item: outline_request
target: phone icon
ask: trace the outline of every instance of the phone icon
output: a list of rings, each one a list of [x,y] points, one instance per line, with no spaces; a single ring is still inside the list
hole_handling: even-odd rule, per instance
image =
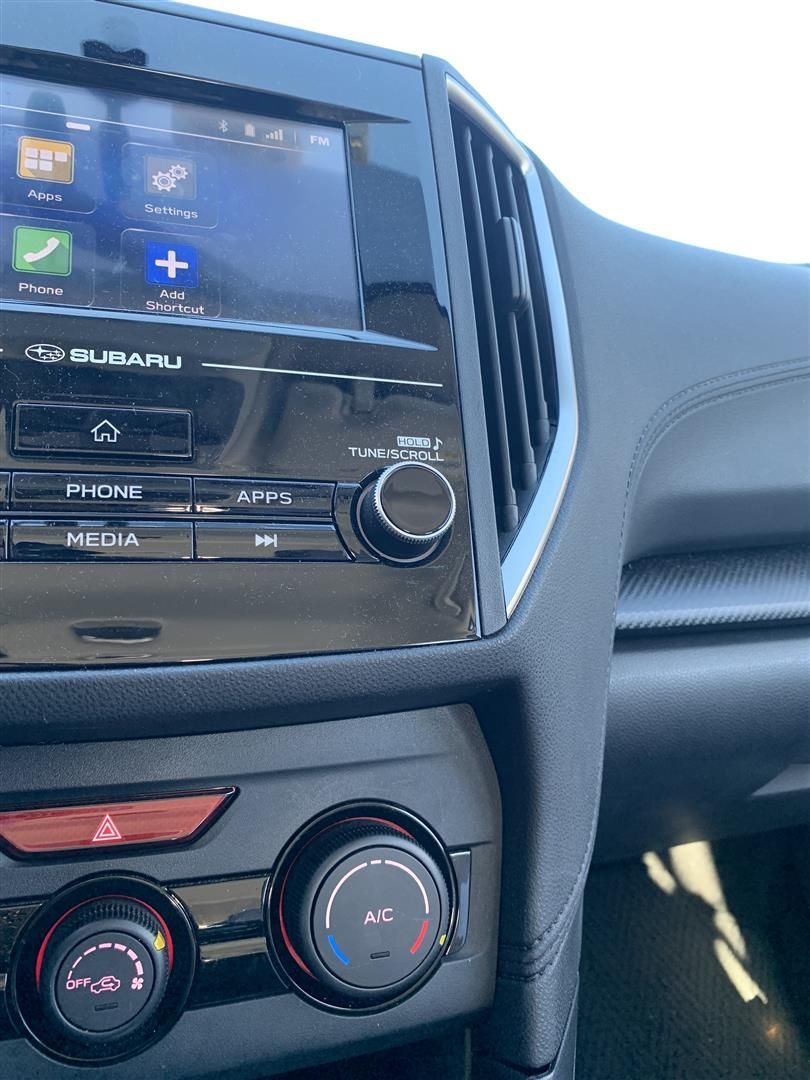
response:
[[[30,273],[41,273],[64,276],[70,275],[72,266],[72,233],[65,231],[18,226],[14,232],[13,257],[13,268],[18,271]]]

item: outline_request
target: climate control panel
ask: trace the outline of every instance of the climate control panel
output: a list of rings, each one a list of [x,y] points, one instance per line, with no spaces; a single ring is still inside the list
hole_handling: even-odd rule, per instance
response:
[[[396,1006],[421,988],[448,958],[462,950],[469,930],[470,851],[448,852],[428,825],[403,808],[379,803],[345,804],[317,817],[295,836],[271,872],[246,877],[167,885],[134,873],[93,873],[42,901],[0,907],[0,974],[5,966],[8,1011],[16,1027],[0,1031],[0,1039],[22,1033],[46,1056],[71,1064],[103,1065],[133,1057],[167,1034],[185,1010],[244,998],[296,994],[308,1005],[346,1015],[362,1016]],[[49,833],[44,811],[8,811],[2,829],[17,840],[6,847],[16,858],[47,857],[47,849],[32,847],[32,838]],[[88,843],[88,855],[128,844],[127,803],[95,807],[103,827]],[[155,801],[159,815],[168,801],[176,813],[181,799]],[[93,806],[83,806],[79,816],[90,821]],[[29,838],[25,848],[20,840],[20,828]],[[66,821],[67,807],[56,815]]]

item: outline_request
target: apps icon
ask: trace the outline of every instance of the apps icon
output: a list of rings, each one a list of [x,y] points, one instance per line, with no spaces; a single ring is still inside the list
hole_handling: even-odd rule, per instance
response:
[[[147,283],[161,285],[174,285],[183,287],[196,288],[199,282],[197,249],[190,245],[167,242],[147,241],[145,249],[145,278]]]
[[[19,226],[14,229],[13,252],[13,268],[18,271],[29,273],[38,273],[65,276],[70,275],[72,263],[72,234],[67,231]]]
[[[24,136],[18,139],[17,176],[27,179],[45,180],[54,183],[71,184],[74,177],[74,148],[73,143],[34,137]]]
[[[175,198],[188,199],[196,199],[196,163],[189,158],[160,156],[147,153],[144,159],[144,188],[147,194],[170,196]]]

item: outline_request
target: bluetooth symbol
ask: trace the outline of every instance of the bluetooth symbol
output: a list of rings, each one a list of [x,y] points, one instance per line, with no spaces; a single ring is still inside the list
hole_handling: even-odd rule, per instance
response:
[[[219,121],[218,126],[219,130],[224,134],[228,132],[229,128],[228,120],[224,120]]]

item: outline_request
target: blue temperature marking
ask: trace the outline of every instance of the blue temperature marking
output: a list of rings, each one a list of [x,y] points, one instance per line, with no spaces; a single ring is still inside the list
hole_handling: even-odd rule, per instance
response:
[[[340,949],[337,944],[333,935],[328,935],[328,941],[333,951],[341,963],[347,966],[350,964],[350,961]]]

